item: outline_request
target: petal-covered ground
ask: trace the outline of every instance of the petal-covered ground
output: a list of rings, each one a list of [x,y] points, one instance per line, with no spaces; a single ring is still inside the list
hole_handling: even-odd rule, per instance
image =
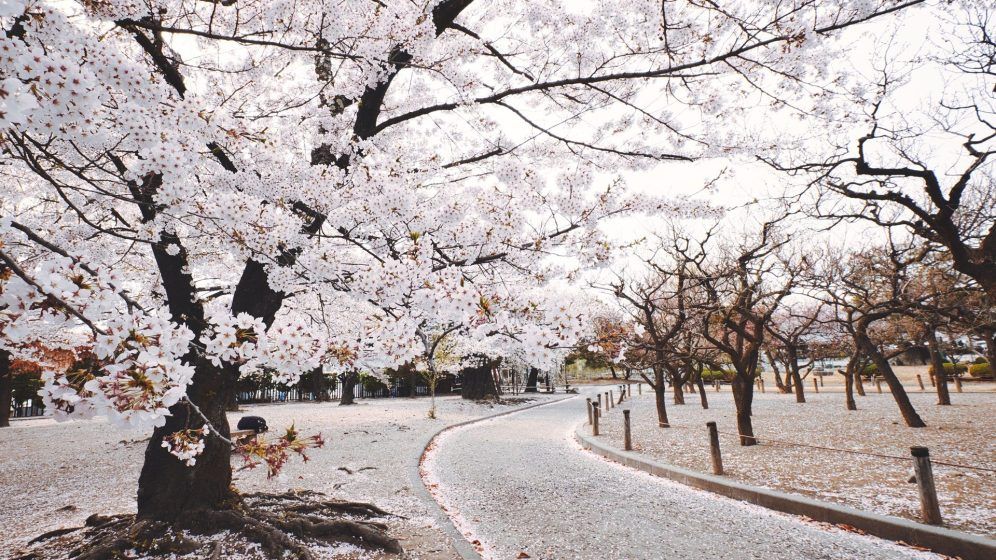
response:
[[[447,425],[504,411],[523,402],[514,400],[506,405],[477,404],[454,397],[438,398],[439,420],[427,420],[428,399],[386,399],[360,400],[355,406],[341,407],[334,403],[303,403],[245,406],[243,412],[228,415],[233,426],[242,415],[262,415],[275,433],[293,422],[304,435],[321,432],[327,440],[325,448],[309,451],[310,462],[293,459],[278,478],[267,480],[265,468],[235,473],[237,487],[244,492],[304,489],[323,492],[337,498],[372,502],[388,511],[406,517],[385,519],[411,557],[426,559],[450,559],[457,556],[448,538],[436,525],[426,503],[413,494],[411,470],[432,434]],[[138,476],[148,433],[117,430],[103,419],[58,423],[49,418],[15,420],[11,428],[0,429],[0,501],[6,505],[0,509],[0,558],[6,558],[33,537],[55,528],[79,526],[88,515],[134,512]],[[322,557],[356,556],[357,548],[345,545],[318,551]]]
[[[895,402],[887,390],[879,395],[872,384],[865,397],[856,396],[858,411],[845,411],[844,394],[828,384],[820,394],[808,390],[805,403],[796,403],[793,395],[781,394],[768,387],[766,393],[755,392],[753,423],[762,445],[739,447],[730,386],[707,390],[708,410],[701,409],[698,394],[686,395],[686,405],[674,406],[669,389],[667,405],[671,428],[659,429],[653,397],[645,384],[641,397],[634,388],[633,399],[610,411],[601,423],[601,437],[622,448],[623,436],[622,408],[630,408],[634,449],[663,462],[710,473],[711,464],[705,422],[717,421],[726,475],[751,484],[792,492],[873,512],[919,520],[919,498],[916,484],[909,481],[913,473],[910,446],[926,446],[935,462],[933,470],[943,517],[948,527],[992,537],[996,534],[996,447],[989,420],[996,415],[996,392],[951,393],[952,406],[936,406],[936,395],[908,387],[910,399],[928,427],[915,429],[904,426]],[[937,460],[990,470],[965,469],[938,465]],[[854,450],[870,453],[860,454],[832,451],[818,447]],[[891,460],[880,455],[899,457]]]

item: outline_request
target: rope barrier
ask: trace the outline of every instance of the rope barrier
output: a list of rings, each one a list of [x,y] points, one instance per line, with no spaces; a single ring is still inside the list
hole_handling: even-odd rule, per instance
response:
[[[839,452],[902,461],[909,461],[911,457],[907,457],[857,450],[837,448],[807,444],[782,440],[778,440],[766,437],[762,438],[756,435],[752,436],[733,432],[717,431],[720,434],[740,438],[751,438],[756,440],[760,443],[762,440],[766,443],[771,443]],[[980,471],[985,472],[996,473],[996,469],[983,467],[965,465],[936,460],[931,457],[931,463],[937,465]]]
[[[751,436],[735,432],[717,431],[718,434],[739,438],[751,438],[755,440],[759,443],[763,442],[831,451],[882,458],[891,460],[904,461],[909,461],[912,457],[907,457],[866,451],[828,447],[774,439],[755,435]],[[996,473],[996,468],[981,467],[966,465],[938,460],[931,457],[931,464],[990,473]],[[698,429],[691,426],[678,426],[669,423],[666,429]]]

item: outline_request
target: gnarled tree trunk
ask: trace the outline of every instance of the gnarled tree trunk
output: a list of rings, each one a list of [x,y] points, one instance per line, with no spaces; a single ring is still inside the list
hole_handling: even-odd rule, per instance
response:
[[[355,388],[359,378],[359,375],[357,371],[350,371],[345,373],[341,374],[340,378],[341,382],[340,406],[351,405],[355,404]]]
[[[788,370],[787,374],[791,377],[792,387],[794,391],[796,403],[805,403],[806,401],[802,380],[799,369],[798,360],[798,353],[794,346],[789,345],[786,350],[787,354],[787,364]]]
[[[736,411],[737,427],[741,445],[746,446],[756,445],[757,441],[754,436],[752,422],[752,405],[754,384],[752,379],[738,372],[735,376],[732,382],[732,387]]]
[[[702,378],[702,368],[703,367],[699,366],[696,371],[694,375],[695,379],[695,383],[698,388],[700,399],[700,404],[703,409],[708,409],[709,407],[707,395]]]
[[[655,393],[655,401],[659,425],[661,427],[669,427],[669,421],[666,406],[666,391],[665,376],[662,368],[658,366],[654,366],[654,381],[647,380],[651,386]]]
[[[494,399],[498,399],[498,391],[492,372],[495,363],[489,360],[480,366],[470,367],[463,370],[463,383],[461,391],[461,395],[463,399],[479,400],[489,398]]]
[[[949,405],[951,404],[947,381],[947,375],[945,370],[938,340],[935,331],[931,328],[927,328],[927,334],[928,350],[938,399],[937,405]]]
[[[186,428],[200,428],[204,423],[199,414],[187,403],[181,402],[170,408],[171,416],[167,417],[165,425],[155,429],[146,450],[138,486],[137,505],[139,518],[175,522],[191,511],[223,509],[230,506],[234,498],[232,490],[231,446],[220,438],[210,435],[204,439],[205,447],[193,466],[188,466],[162,447],[163,437]],[[226,413],[230,395],[234,388],[234,371],[215,366],[205,359],[200,359],[195,364],[196,369],[192,384],[188,387],[188,397],[207,418],[213,428],[227,439],[230,433]]]
[[[885,379],[896,402],[902,417],[907,426],[917,428],[927,426],[918,414],[912,404],[908,395],[886,359],[867,335],[864,326],[857,328],[856,340],[864,355],[868,356],[876,366],[878,373]]]
[[[529,393],[534,393],[538,392],[538,387],[537,389],[539,370],[534,367],[530,367],[527,378],[526,385],[524,392]]]

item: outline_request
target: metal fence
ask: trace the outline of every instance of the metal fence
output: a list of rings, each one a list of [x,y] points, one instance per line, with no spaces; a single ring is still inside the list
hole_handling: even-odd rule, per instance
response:
[[[340,400],[343,384],[339,379],[327,379],[320,400],[315,390],[300,386],[306,383],[288,387],[263,387],[236,392],[237,403],[244,404],[294,402],[305,402],[323,400],[327,401]],[[412,391],[403,383],[395,382],[388,386],[375,387],[366,385],[361,381],[356,383],[353,389],[354,399],[408,397]],[[36,417],[46,414],[40,399],[30,399],[25,401],[12,403],[12,418]],[[443,383],[441,379],[436,391],[437,395],[450,394],[459,391],[459,386],[450,381]],[[429,396],[429,387],[423,382],[415,383],[414,392],[415,396]]]

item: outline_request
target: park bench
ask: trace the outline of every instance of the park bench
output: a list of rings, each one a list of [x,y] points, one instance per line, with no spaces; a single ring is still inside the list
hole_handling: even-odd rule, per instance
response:
[[[229,438],[234,446],[244,442],[257,434],[256,430],[236,430],[231,432]]]

